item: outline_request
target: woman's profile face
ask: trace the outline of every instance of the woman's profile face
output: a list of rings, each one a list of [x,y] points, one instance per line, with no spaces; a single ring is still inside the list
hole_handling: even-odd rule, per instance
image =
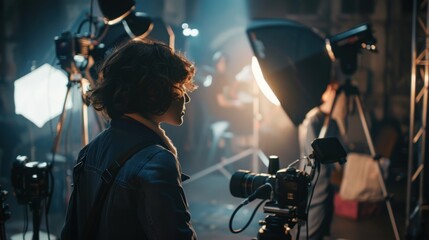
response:
[[[184,95],[174,100],[173,100],[168,109],[162,116],[162,122],[168,123],[169,124],[178,126],[182,125],[184,120],[183,121],[184,114],[185,116],[186,106],[185,106],[190,100],[189,96],[185,91]]]

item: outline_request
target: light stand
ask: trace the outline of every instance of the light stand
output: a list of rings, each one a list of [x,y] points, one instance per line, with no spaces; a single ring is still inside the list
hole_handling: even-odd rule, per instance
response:
[[[259,128],[261,116],[260,111],[259,101],[260,93],[259,89],[255,82],[253,82],[253,106],[252,110],[253,114],[252,121],[252,145],[251,147],[236,154],[230,157],[224,158],[223,156],[220,162],[205,169],[192,175],[189,180],[186,181],[182,184],[188,184],[215,171],[219,171],[223,174],[229,179],[231,175],[228,170],[225,169],[225,166],[229,165],[245,158],[252,155],[252,168],[253,172],[258,172],[259,167],[259,163],[258,158],[262,161],[264,165],[268,167],[269,161],[267,157],[259,147]]]
[[[371,155],[377,164],[378,179],[389,216],[395,237],[398,240],[400,239],[395,219],[383,177],[382,169],[380,165],[379,158],[375,150],[374,145],[369,130],[362,102],[358,88],[351,83],[351,76],[357,71],[357,55],[361,48],[373,52],[377,52],[376,42],[377,42],[372,33],[372,27],[368,24],[363,24],[344,32],[340,33],[325,40],[328,53],[332,61],[339,59],[342,72],[346,77],[345,83],[337,89],[331,108],[328,115],[326,115],[322,128],[319,134],[319,138],[325,137],[332,114],[339,96],[342,92],[346,94],[347,101],[351,97],[357,108],[359,116],[369,149]]]
[[[49,187],[54,183],[50,180],[52,167],[48,163],[44,162],[31,161],[25,156],[18,156],[11,169],[12,173],[11,179],[14,190],[14,194],[17,198],[18,204],[28,205],[33,214],[32,219],[33,228],[32,231],[32,240],[40,240],[40,227],[42,212],[42,202],[46,209],[48,209],[48,204],[50,193]],[[14,235],[12,238],[21,236],[24,238],[26,232]]]
[[[329,113],[325,118],[323,126],[319,134],[318,138],[325,138],[328,128],[329,122],[331,119],[334,108],[337,101],[338,97],[341,93],[345,93],[347,98],[351,97],[355,104],[358,110],[359,116],[364,132],[369,149],[371,155],[376,162],[377,163],[378,179],[382,192],[383,196],[388,212],[390,220],[393,230],[395,237],[395,239],[399,240],[400,239],[395,219],[383,177],[379,159],[377,156],[371,136],[369,130],[366,118],[365,117],[365,113],[359,91],[357,87],[352,85],[351,82],[350,77],[347,77],[344,85],[340,86],[336,92],[334,100]]]
[[[0,185],[0,240],[6,240],[5,222],[11,217],[11,213],[7,204],[5,204],[5,201],[7,197],[8,193],[5,189],[4,191]]]
[[[42,202],[43,198],[41,197],[35,197],[32,199],[27,203],[31,210],[33,214],[32,215],[32,231],[32,235],[31,240],[37,240],[44,239],[46,233],[43,233],[42,238],[40,235],[41,216],[42,216],[41,212],[42,206]],[[27,237],[24,238],[24,233],[21,233],[11,236],[12,239],[17,238],[27,239]],[[49,240],[49,238],[56,239],[51,234],[48,238]]]
[[[40,229],[40,223],[41,215],[40,211],[41,207],[41,199],[33,199],[29,204],[30,208],[33,213],[32,218],[33,231],[33,235],[32,239],[34,240],[38,240],[40,239],[39,235]]]
[[[88,124],[88,107],[87,103],[85,99],[85,92],[88,85],[94,84],[82,76],[80,72],[69,75],[69,80],[61,114],[60,115],[59,120],[56,127],[56,133],[52,149],[52,159],[51,164],[54,165],[55,159],[55,155],[59,150],[60,143],[64,125],[66,117],[66,107],[67,103],[71,97],[71,91],[74,86],[78,87],[80,91],[81,99],[81,117],[81,140],[82,146],[87,145],[89,141]],[[98,127],[100,130],[104,129],[104,124],[101,117],[98,112],[95,112],[95,116],[97,123]],[[67,184],[67,190],[66,188],[67,196],[71,191],[71,184]]]
[[[67,90],[64,101],[62,111],[60,115],[59,120],[56,127],[56,134],[53,145],[52,152],[54,155],[58,151],[62,133],[65,120],[66,116],[66,106],[68,101],[70,97],[70,92],[73,86],[78,86],[80,89],[82,99],[81,110],[81,122],[82,120],[81,132],[82,146],[88,144],[88,107],[85,101],[85,89],[89,82],[87,79],[83,78],[79,72],[75,74],[70,74],[69,81],[67,85]],[[103,125],[99,115],[96,113],[97,123],[101,130]]]

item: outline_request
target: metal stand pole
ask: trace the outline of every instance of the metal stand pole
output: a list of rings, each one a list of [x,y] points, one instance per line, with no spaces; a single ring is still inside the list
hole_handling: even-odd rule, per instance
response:
[[[357,107],[359,113],[359,117],[365,134],[366,139],[370,152],[371,156],[375,159],[377,154],[376,153],[372,139],[369,130],[362,103],[358,89],[354,86],[352,86],[350,79],[347,79],[345,85],[340,87],[335,94],[335,97],[329,113],[326,117],[322,128],[319,134],[319,138],[324,138],[327,132],[330,119],[332,118],[332,114],[336,104],[339,96],[341,92],[345,92],[347,97],[352,97]],[[380,164],[378,160],[374,160],[377,162],[378,180],[381,187],[382,192],[383,196],[388,212],[390,220],[396,240],[400,239],[394,215],[386,188],[382,173]]]
[[[32,199],[30,203],[29,204],[31,209],[33,213],[32,221],[33,225],[33,231],[32,240],[39,240],[40,238],[39,234],[40,230],[40,220],[41,216],[40,212],[41,204],[41,199]]]
[[[394,215],[384,181],[382,171],[379,160],[376,160],[377,164],[377,168],[379,173],[378,176],[379,183],[381,187],[383,196],[384,198],[389,215],[390,220],[396,240],[399,240],[400,238],[397,227]],[[355,94],[354,99],[358,109],[360,118],[365,134],[367,140],[371,155],[374,157],[376,156],[375,148],[374,147],[365,116],[362,105],[360,97],[356,95]]]
[[[78,84],[81,90],[82,101],[81,110],[81,117],[82,125],[81,130],[82,144],[83,146],[87,145],[89,141],[88,126],[88,107],[83,98],[85,91],[82,81],[86,80],[80,76],[75,79],[70,80],[67,86],[67,90],[61,114],[58,122],[56,128],[56,134],[53,145],[52,149],[52,153],[54,156],[56,152],[58,152],[62,133],[66,115],[66,105],[70,97],[70,91],[73,85]],[[99,118],[100,116],[96,113],[97,122],[101,129],[103,128],[102,124]]]
[[[55,164],[55,156],[59,149],[62,134],[64,127],[66,116],[66,105],[70,98],[70,94],[71,90],[74,85],[78,85],[80,87],[80,91],[82,99],[81,110],[81,116],[80,116],[82,124],[81,127],[81,134],[82,146],[87,145],[89,141],[88,126],[88,107],[84,100],[85,88],[83,81],[88,81],[79,74],[75,74],[71,75],[69,81],[67,85],[67,90],[64,101],[61,114],[60,115],[59,120],[56,126],[56,133],[53,144],[52,149],[52,153],[51,167],[53,168]],[[66,184],[66,193],[67,197],[71,191],[71,184]],[[33,226],[35,223],[34,221],[39,221],[40,225],[40,219],[36,219],[33,213]],[[101,123],[98,118],[97,119],[101,130]],[[49,211],[50,204],[50,200],[47,207]],[[67,163],[65,166],[67,169]],[[50,190],[53,191],[53,188]],[[99,117],[98,115],[95,117]],[[51,191],[51,195],[53,194]]]
[[[429,27],[429,6],[427,0],[413,0],[413,7],[412,30],[412,41],[411,52],[412,58],[410,98],[410,110],[409,133],[407,184],[407,192],[405,213],[406,217],[405,222],[407,237],[416,238],[424,234],[423,221],[423,211],[429,211],[429,205],[424,198],[428,192],[425,180],[427,173],[428,163],[427,150],[427,131],[429,88],[429,35],[427,34]],[[420,40],[425,38],[425,41]]]

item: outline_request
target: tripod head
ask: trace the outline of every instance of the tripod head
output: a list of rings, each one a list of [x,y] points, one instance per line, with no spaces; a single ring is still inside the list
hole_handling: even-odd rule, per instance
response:
[[[363,24],[358,26],[344,32],[340,33],[328,38],[325,40],[328,53],[332,61],[334,61],[339,58],[342,72],[347,75],[352,75],[356,72],[357,68],[357,54],[361,52],[361,49],[365,49],[373,52],[377,52],[376,44],[377,40],[373,35],[372,28],[371,24]]]
[[[296,223],[292,222],[292,220],[286,217],[277,215],[278,214],[273,214],[275,215],[268,215],[263,222],[262,220],[261,223],[262,225],[258,232],[257,237],[258,240],[291,240],[292,238],[290,231],[294,226]]]

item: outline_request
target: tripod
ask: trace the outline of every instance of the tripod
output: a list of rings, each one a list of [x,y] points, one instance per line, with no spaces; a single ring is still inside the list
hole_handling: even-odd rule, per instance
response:
[[[71,91],[74,85],[81,89],[80,90],[81,100],[82,98],[81,107],[81,133],[82,147],[89,143],[88,118],[88,104],[85,98],[85,92],[87,87],[94,84],[91,78],[85,79],[78,70],[73,73],[69,73],[69,81],[67,85],[67,89],[61,113],[58,122],[56,126],[56,133],[53,144],[52,151],[52,159],[51,164],[54,165],[55,159],[55,154],[58,152],[62,133],[66,117],[66,106],[68,101],[71,96]],[[104,123],[102,120],[102,116],[100,116],[98,112],[95,112],[95,115],[98,127],[100,130],[104,129]],[[71,184],[67,184],[67,193],[71,193]]]
[[[356,105],[358,110],[359,116],[364,132],[371,156],[373,156],[373,159],[377,162],[378,180],[381,187],[382,192],[384,199],[388,212],[391,224],[395,235],[395,239],[399,240],[400,239],[394,215],[392,209],[390,201],[382,174],[382,170],[380,165],[369,130],[368,125],[366,120],[362,102],[359,91],[357,87],[351,84],[350,77],[347,77],[344,85],[340,86],[337,90],[330,110],[328,115],[325,117],[323,125],[318,137],[320,138],[324,138],[327,132],[329,123],[331,119],[332,114],[338,99],[338,97],[341,93],[345,93],[347,98],[351,97]]]
[[[84,94],[84,87],[82,81],[83,80],[79,77],[77,78],[69,77],[70,79],[67,85],[67,89],[64,102],[63,104],[62,111],[60,115],[59,120],[56,126],[56,137],[55,135],[52,151],[53,155],[58,152],[62,133],[65,120],[66,116],[66,106],[68,101],[70,97],[72,87],[76,85],[79,85],[81,89],[81,93]],[[82,128],[81,130],[82,144],[85,145],[88,143],[88,124],[87,105],[82,100],[81,112]]]
[[[215,171],[219,171],[226,176],[224,177],[230,178],[231,174],[224,167],[247,157],[252,155],[252,170],[257,173],[259,168],[259,164],[258,157],[266,167],[270,163],[267,157],[259,147],[259,122],[261,118],[259,108],[260,110],[259,101],[259,91],[258,87],[254,81],[253,84],[253,106],[252,110],[253,114],[252,121],[252,142],[251,147],[236,154],[232,156],[226,158],[222,157],[221,162],[220,162],[192,175],[190,179],[183,183],[187,184],[198,179],[207,175]]]
[[[68,101],[70,97],[71,90],[73,86],[79,86],[81,93],[82,98],[81,111],[81,119],[82,123],[81,132],[82,145],[87,145],[89,140],[88,133],[88,107],[86,102],[84,98],[85,94],[85,89],[90,82],[86,79],[82,77],[81,73],[76,73],[74,74],[70,74],[69,81],[67,85],[67,89],[61,113],[56,128],[56,134],[53,145],[52,150],[53,156],[58,151],[64,124],[66,116],[66,106]],[[103,123],[98,113],[96,113],[97,124],[100,129],[103,129]]]
[[[51,151],[52,156],[51,165],[51,169],[53,169],[56,158],[55,156],[59,149],[62,134],[66,117],[67,104],[71,96],[71,91],[75,85],[80,88],[80,93],[82,98],[81,113],[81,117],[82,125],[81,130],[82,144],[84,145],[88,144],[88,109],[87,104],[84,99],[85,91],[86,87],[90,84],[89,80],[83,78],[80,73],[75,72],[75,73],[69,75],[69,81],[67,84],[67,89],[59,120],[56,126],[56,133]],[[32,209],[33,215],[32,221],[33,223],[33,239],[38,240],[39,238],[40,225],[41,213],[40,209],[41,207],[41,199],[35,197],[29,204],[31,211]],[[52,194],[53,194],[54,186],[53,175],[52,180],[50,187],[46,209],[45,213],[47,216],[50,207]],[[101,130],[103,125],[99,115],[96,115],[98,125]],[[71,184],[67,184],[66,195],[71,191]],[[65,168],[67,168],[67,164],[65,164]]]

